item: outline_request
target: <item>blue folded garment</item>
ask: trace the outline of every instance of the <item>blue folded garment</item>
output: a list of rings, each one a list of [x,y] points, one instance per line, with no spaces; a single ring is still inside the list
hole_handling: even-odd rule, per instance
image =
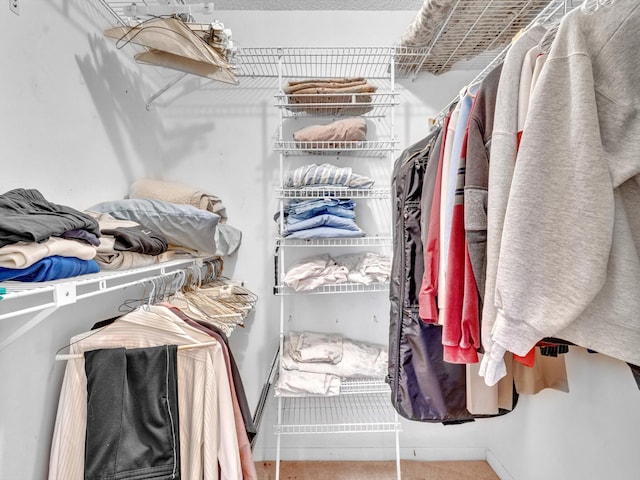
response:
[[[327,197],[319,199],[302,200],[298,201],[294,200],[289,203],[286,208],[286,212],[290,215],[294,215],[300,217],[308,218],[317,214],[326,213],[331,213],[343,216],[354,216],[355,201],[348,199],[343,199],[332,197]],[[345,212],[345,214],[336,213],[336,211]]]
[[[321,206],[298,213],[291,213],[287,216],[287,220],[289,223],[293,223],[308,219],[318,215],[329,214],[346,218],[355,218],[355,212],[351,209],[338,206]]]
[[[335,228],[334,227],[324,227],[319,227],[296,231],[290,234],[285,238],[292,239],[307,239],[330,238],[349,238],[362,237],[366,234],[358,228],[358,230]]]
[[[83,260],[73,257],[50,256],[42,259],[36,262],[28,268],[20,269],[16,269],[0,267],[0,281],[5,281],[10,280],[28,282],[39,282],[67,278],[80,275],[99,272],[100,268],[95,260]]]
[[[348,218],[330,214],[322,214],[307,219],[291,222],[287,221],[283,235],[287,235],[294,232],[307,229],[321,227],[323,226],[343,229],[347,230],[360,231],[360,229],[352,218]]]

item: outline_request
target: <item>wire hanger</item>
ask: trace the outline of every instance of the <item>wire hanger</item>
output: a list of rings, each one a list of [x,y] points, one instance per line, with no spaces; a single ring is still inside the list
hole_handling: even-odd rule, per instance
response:
[[[615,3],[615,0],[585,0],[581,6],[581,10],[586,14],[590,14],[594,13],[602,7],[606,7],[610,6]]]
[[[141,309],[145,311],[150,311],[150,306],[159,303],[165,296],[169,296],[173,290],[174,294],[185,286],[186,272],[181,269],[167,274],[154,277],[147,279],[144,283],[151,283],[151,290],[145,301],[145,298],[134,300],[128,300],[123,303],[124,306],[131,302],[138,304],[142,301]],[[64,360],[84,358],[84,354],[58,354],[61,350],[103,331],[111,325],[109,324],[101,328],[97,329],[86,336],[74,342],[67,344],[56,351],[56,360]],[[177,350],[183,350],[220,344],[217,342],[205,342],[192,344],[179,345]],[[133,307],[128,314],[136,310]],[[120,305],[119,310],[123,307]],[[169,282],[166,280],[171,279]]]

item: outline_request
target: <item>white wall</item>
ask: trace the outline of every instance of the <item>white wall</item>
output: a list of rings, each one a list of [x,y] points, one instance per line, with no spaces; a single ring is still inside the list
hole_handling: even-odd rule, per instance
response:
[[[519,404],[513,412],[501,418],[486,423],[491,432],[488,445],[491,459],[495,454],[492,464],[497,471],[504,471],[503,480],[536,480],[544,477],[546,471],[551,478],[574,479],[600,479],[605,478],[630,480],[638,478],[640,460],[637,451],[640,439],[640,416],[637,409],[640,393],[626,364],[599,354],[588,353],[584,348],[571,347],[571,352],[566,356],[570,393],[546,390],[535,396],[521,396]]]
[[[277,344],[279,299],[273,296],[274,187],[278,184],[278,159],[272,148],[277,126],[277,113],[273,107],[274,81],[246,80],[241,87],[209,86],[193,91],[192,86],[203,83],[189,78],[145,108],[145,102],[175,74],[134,64],[127,49],[119,51],[100,32],[112,22],[95,0],[21,1],[21,16],[6,11],[1,15],[3,68],[0,76],[3,173],[0,177],[1,192],[18,187],[38,188],[49,200],[82,209],[100,201],[122,197],[133,180],[145,175],[190,183],[220,196],[228,208],[229,222],[243,231],[244,237],[239,253],[225,263],[225,275],[244,280],[260,297],[256,310],[230,340],[239,364],[252,408],[256,403]],[[550,477],[596,479],[608,472],[612,478],[627,479],[640,465],[640,457],[631,450],[638,442],[640,415],[633,407],[640,395],[625,365],[612,360],[578,351],[568,357],[571,393],[548,392],[522,400],[514,412],[504,417],[455,426],[402,421],[401,447],[404,458],[427,459],[484,458],[488,449],[509,479],[530,480]],[[121,301],[141,294],[133,289],[101,300],[65,308],[0,352],[0,478],[44,479],[63,365],[54,361],[55,352],[73,335],[90,327],[95,321],[116,314]],[[236,11],[215,13],[242,46],[381,46],[393,44],[413,17],[411,12]],[[396,133],[403,149],[427,133],[427,117],[435,115],[475,73],[455,71],[438,78],[425,74],[415,81],[400,80],[401,104],[396,110]],[[283,442],[283,458],[393,458],[392,435],[319,437]],[[270,401],[255,450],[255,459],[274,459],[273,409]],[[373,336],[384,338],[386,331],[381,304],[362,309]],[[0,321],[0,340],[30,320],[29,316]]]

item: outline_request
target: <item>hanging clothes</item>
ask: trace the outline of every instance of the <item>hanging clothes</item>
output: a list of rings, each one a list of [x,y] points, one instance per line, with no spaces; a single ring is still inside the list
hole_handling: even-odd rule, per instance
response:
[[[257,480],[257,474],[251,452],[251,441],[258,432],[251,416],[239,371],[229,347],[227,337],[213,325],[206,322],[199,322],[190,318],[178,308],[165,303],[166,307],[189,325],[199,330],[220,342],[229,380],[236,430],[243,480]]]
[[[451,160],[448,185],[441,186],[447,189],[447,206],[448,226],[446,232],[448,239],[445,243],[447,250],[446,260],[445,291],[443,306],[444,315],[441,320],[443,332],[444,360],[453,363],[473,364],[478,362],[477,351],[480,347],[477,287],[471,265],[464,230],[464,188],[469,117],[471,112],[477,87],[469,87],[460,99],[461,108],[456,128],[455,142]]]
[[[465,172],[465,205],[465,228],[475,277],[481,286],[479,292],[483,297],[486,271],[486,249],[488,178],[490,166],[490,158],[497,91],[503,66],[499,66],[488,75],[481,84],[474,103],[469,125],[469,136],[467,144],[467,168]],[[521,394],[534,394],[545,388],[552,388],[567,392],[568,387],[564,355],[560,355],[538,362],[534,361],[541,356],[542,349],[532,349],[526,357],[514,356],[513,368],[507,369],[512,373],[517,392]],[[518,96],[510,95],[510,100],[517,103],[517,142],[519,143],[524,127],[533,90],[546,56],[540,46],[549,35],[548,31],[543,38],[526,52],[522,58],[519,77]],[[474,391],[473,398],[477,406],[468,408],[475,412],[491,413],[498,411],[499,405],[506,408],[498,399],[503,397],[508,400],[509,395],[502,395],[498,392],[493,392],[477,380],[479,369],[472,365],[468,365],[468,379]],[[501,382],[497,387],[501,390],[511,390],[511,373],[505,382]],[[520,56],[508,58],[515,75]],[[511,137],[498,136],[496,142],[502,142]],[[504,106],[508,100],[505,96],[502,100]],[[493,406],[489,399],[494,396]],[[495,146],[498,151],[504,146]]]
[[[442,330],[440,326],[427,324],[420,319],[418,300],[424,269],[424,258],[420,224],[421,216],[422,186],[431,150],[442,130],[436,130],[420,142],[404,151],[396,161],[392,178],[392,190],[396,198],[394,214],[394,246],[390,294],[391,307],[390,314],[389,378],[392,394],[392,403],[400,415],[411,420],[435,422],[456,422],[473,420],[466,409],[465,370],[463,365],[450,364],[443,361]]]
[[[640,282],[638,198],[637,176],[640,172],[638,138],[640,131],[637,85],[640,81],[640,70],[635,53],[639,47],[640,5],[632,1],[618,0],[613,4],[588,13],[578,8],[564,17],[536,86],[511,184],[502,235],[504,248],[500,250],[495,279],[495,298],[490,305],[496,312],[494,324],[488,332],[492,360],[484,380],[490,382],[499,377],[499,366],[505,350],[524,355],[542,337],[555,336],[635,365],[640,364],[640,330],[636,321],[640,300],[633,290]]]
[[[87,381],[87,419],[84,458],[84,478],[95,480],[122,479],[180,479],[180,467],[179,418],[177,384],[177,348],[174,344],[156,347],[128,349],[120,348],[98,349],[84,352],[84,362]]]
[[[70,344],[70,354],[81,354],[88,351],[109,348],[144,348],[162,345],[187,345],[203,343],[208,345],[177,352],[177,382],[179,406],[180,471],[183,479],[242,479],[243,475],[230,385],[222,347],[218,342],[212,342],[212,337],[187,323],[164,306],[148,306],[125,315],[100,330],[91,331],[72,337]],[[87,381],[82,360],[70,359],[67,363],[59,402],[50,455],[49,480],[80,480],[84,478],[84,451],[87,420]]]
[[[502,64],[495,68],[483,79],[476,96],[474,107],[470,116],[467,147],[464,194],[464,215],[465,233],[469,251],[469,255],[480,297],[484,299],[486,269],[487,227],[487,206],[489,163],[489,156],[492,142],[494,118],[497,92],[502,70]]]
[[[447,115],[442,129],[436,142],[437,149],[433,148],[431,154],[432,158],[427,167],[431,174],[426,180],[426,188],[423,189],[421,206],[422,210],[421,215],[422,238],[424,239],[423,251],[424,259],[424,272],[418,297],[419,313],[421,320],[427,323],[438,323],[438,315],[437,300],[440,277],[440,223],[442,174],[445,154],[447,146],[445,139],[451,115]],[[434,172],[433,165],[437,165]]]
[[[519,85],[523,60],[528,51],[540,42],[546,31],[541,25],[535,25],[524,33],[510,49],[504,62],[497,93],[491,149],[488,184],[487,221],[487,266],[485,282],[485,298],[482,315],[481,336],[485,354],[482,359],[480,372],[488,385],[493,385],[506,374],[506,366],[499,362],[490,361],[491,347],[491,333],[497,312],[495,306],[495,279],[502,239],[502,228],[518,146],[518,107]]]

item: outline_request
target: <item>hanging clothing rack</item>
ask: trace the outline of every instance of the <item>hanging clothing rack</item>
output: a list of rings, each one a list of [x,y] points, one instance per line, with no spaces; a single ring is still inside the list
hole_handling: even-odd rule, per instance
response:
[[[211,346],[219,345],[219,342],[205,342],[201,343],[190,344],[180,345],[177,346],[178,351]],[[84,358],[84,354],[56,354],[56,360],[67,360],[80,359]]]

